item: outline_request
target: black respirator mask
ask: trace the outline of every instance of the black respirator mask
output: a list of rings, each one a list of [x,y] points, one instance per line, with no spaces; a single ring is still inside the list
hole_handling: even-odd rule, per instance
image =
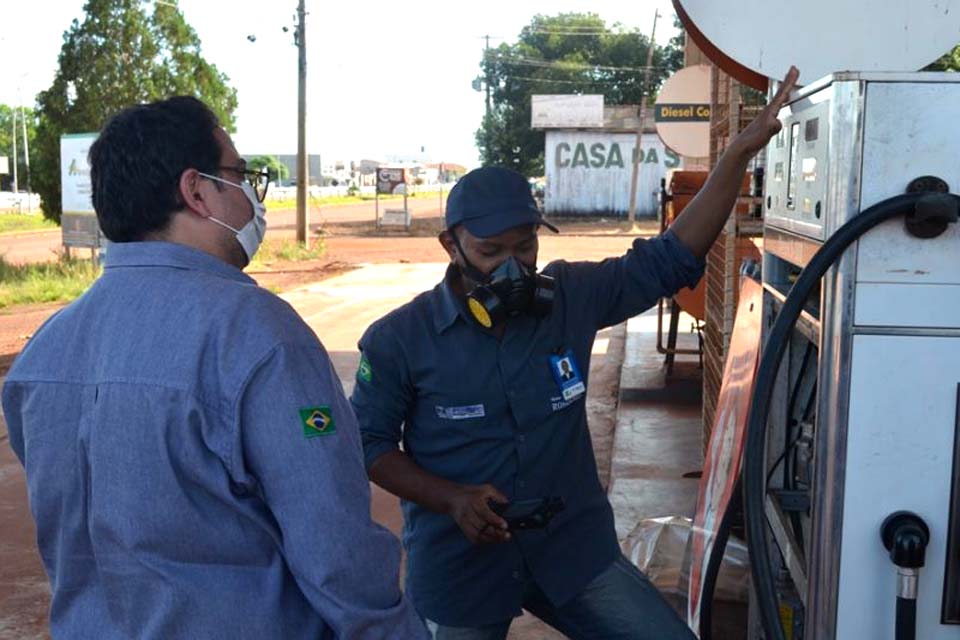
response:
[[[537,316],[546,316],[551,312],[554,296],[554,278],[538,273],[512,256],[502,263],[487,276],[469,262],[458,240],[453,236],[465,265],[460,267],[462,272],[477,284],[466,295],[468,311],[472,318],[484,328],[490,329],[500,325],[510,317],[526,314]]]

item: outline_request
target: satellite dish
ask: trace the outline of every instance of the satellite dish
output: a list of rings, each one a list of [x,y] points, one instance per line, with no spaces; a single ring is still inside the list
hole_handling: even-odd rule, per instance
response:
[[[669,147],[681,155],[689,157],[705,157],[709,155],[711,86],[710,67],[706,65],[697,65],[684,68],[673,74],[664,84],[656,100],[655,107],[655,118],[657,131],[665,145]]]
[[[685,25],[693,25],[714,48],[745,69],[768,78],[781,78],[792,64],[798,67],[806,83],[838,71],[915,71],[934,61],[960,42],[960,0],[871,0],[734,0],[673,0],[687,17]],[[718,61],[713,61],[726,72],[738,77]],[[703,52],[713,60],[706,47]]]

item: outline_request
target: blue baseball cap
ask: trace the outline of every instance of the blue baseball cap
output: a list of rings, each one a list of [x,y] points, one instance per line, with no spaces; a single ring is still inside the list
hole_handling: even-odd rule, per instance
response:
[[[542,225],[557,233],[556,227],[545,221],[532,195],[528,182],[521,174],[509,169],[491,166],[473,170],[460,179],[450,192],[447,201],[445,220],[448,229],[462,223],[472,235],[483,238],[494,236],[514,227],[526,225]]]

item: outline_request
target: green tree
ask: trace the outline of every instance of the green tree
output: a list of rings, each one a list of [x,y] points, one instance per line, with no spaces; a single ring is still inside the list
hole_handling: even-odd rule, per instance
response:
[[[486,51],[481,66],[483,78],[489,85],[492,95],[492,107],[489,116],[485,115],[476,136],[481,161],[486,165],[492,164],[511,167],[529,177],[543,175],[544,131],[531,130],[531,95],[548,93],[603,94],[606,105],[637,104],[642,96],[643,69],[646,65],[649,37],[618,24],[609,27],[597,14],[565,13],[554,16],[537,15],[522,30],[517,41]],[[651,90],[647,96],[651,99],[667,76],[682,65],[682,40],[672,41],[665,47],[655,46],[650,76]]]
[[[663,54],[662,65],[671,72],[679,69],[684,66],[684,58],[685,32],[683,24],[677,15],[673,15],[673,25],[677,32],[668,42],[667,46],[663,48]]]
[[[960,71],[960,45],[957,45],[950,51],[942,56],[936,61],[925,68],[924,71]]]
[[[280,163],[276,156],[255,156],[247,160],[247,167],[254,170],[259,170],[265,168],[268,170],[271,180],[276,182],[278,174],[282,182],[289,179],[289,170],[286,165]]]
[[[21,113],[25,115],[27,134],[27,147],[30,151],[31,171],[35,168],[36,140],[36,112],[32,109],[26,107],[22,109],[18,106],[11,106],[0,104],[0,156],[7,156],[9,159],[11,175],[0,177],[0,181],[5,188],[12,186],[13,140],[13,125],[14,111],[16,111],[16,135],[17,157],[18,187],[23,190],[27,189],[26,168],[26,159],[24,153],[23,136],[23,126],[21,122]]]
[[[174,0],[166,0],[162,3],[143,0],[86,0],[84,22],[75,20],[64,34],[57,73],[51,86],[38,95],[39,124],[37,131],[36,168],[34,174],[35,190],[42,196],[44,216],[59,221],[61,213],[59,158],[60,134],[98,131],[108,117],[125,107],[178,95],[193,95],[208,104],[229,132],[234,128],[234,114],[237,104],[236,91],[228,85],[228,77],[203,58],[198,34],[185,21]]]

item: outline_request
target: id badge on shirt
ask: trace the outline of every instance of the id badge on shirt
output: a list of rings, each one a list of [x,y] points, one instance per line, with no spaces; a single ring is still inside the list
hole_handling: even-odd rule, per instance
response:
[[[585,393],[586,388],[572,350],[568,349],[559,355],[552,355],[549,360],[551,371],[557,383],[564,401],[569,401]]]

